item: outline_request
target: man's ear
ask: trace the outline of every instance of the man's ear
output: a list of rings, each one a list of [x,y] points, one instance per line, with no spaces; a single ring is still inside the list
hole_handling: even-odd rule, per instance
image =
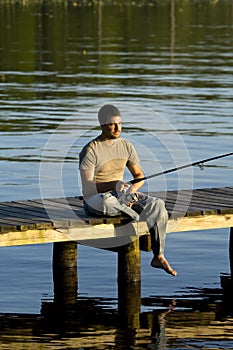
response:
[[[103,133],[106,128],[106,124],[101,124],[103,125],[100,125],[102,131]]]

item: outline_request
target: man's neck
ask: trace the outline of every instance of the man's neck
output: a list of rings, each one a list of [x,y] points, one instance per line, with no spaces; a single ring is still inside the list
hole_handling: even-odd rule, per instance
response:
[[[113,144],[118,138],[113,138],[105,137],[102,133],[99,137],[100,140],[105,142],[109,144]]]

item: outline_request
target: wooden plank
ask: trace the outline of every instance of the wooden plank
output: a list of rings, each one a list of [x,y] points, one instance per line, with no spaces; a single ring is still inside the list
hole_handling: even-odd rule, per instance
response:
[[[190,201],[190,195],[191,191],[187,190],[183,190],[179,192],[179,197],[178,195],[178,191],[171,191],[167,193],[167,197],[165,199],[166,207],[168,211],[171,215],[174,210],[178,212],[185,210],[185,204],[188,208],[187,212],[187,216],[193,216],[201,214],[203,215],[212,214],[216,214],[221,211],[223,213],[230,213],[233,206],[233,202],[232,197],[228,199],[227,204],[225,200],[224,202],[224,197],[220,198],[214,194],[210,195],[213,196],[208,199],[209,189],[203,189],[199,190],[194,190]],[[180,208],[180,202],[184,204]],[[156,195],[156,193],[153,194]],[[162,196],[165,197],[165,195]]]
[[[193,217],[189,216],[179,219],[173,219],[169,220],[168,225],[168,232],[182,232],[186,231],[203,230],[209,229],[226,228],[233,227],[233,214],[226,214],[224,215],[211,215],[203,216],[205,215],[197,216]]]
[[[218,209],[217,213],[218,211],[218,214],[224,215],[222,214],[232,214],[233,212],[233,208],[229,208],[231,209]]]
[[[35,200],[31,200],[30,203],[37,206],[42,206],[45,208],[66,208],[78,210],[83,208],[83,206],[81,203],[77,203],[77,205],[74,205],[74,203],[72,203],[71,199],[67,198],[53,198],[51,199]]]
[[[12,225],[12,230],[6,233],[2,232],[0,235],[0,246],[22,245],[27,244],[38,244],[73,240],[88,243],[89,240],[105,238],[109,238],[127,236],[137,236],[146,234],[148,232],[146,222],[141,222],[137,223],[132,223],[128,225],[126,230],[124,225],[121,227],[116,227],[112,224],[88,225],[79,223],[78,227],[63,228],[55,229],[51,228],[43,229],[37,229],[22,231],[15,231],[15,227]],[[233,214],[227,215],[214,215],[194,217],[186,217],[178,219],[171,219],[168,223],[168,232],[176,232],[211,229],[216,228],[233,227]]]
[[[63,241],[69,241],[69,237],[53,229],[35,229],[33,230],[20,231],[14,232],[13,230],[6,233],[1,233],[0,236],[0,246],[12,246],[21,245],[36,244],[49,243]]]
[[[166,201],[165,205],[168,212],[170,216],[172,216],[182,214],[187,216],[191,216],[217,214],[219,209],[219,205],[218,207],[214,206],[203,205],[195,206],[187,206],[183,205],[183,207],[175,204],[173,203],[167,203]],[[225,207],[224,207],[220,209],[222,209],[227,211],[228,209],[230,212],[231,208]]]
[[[231,197],[233,193],[233,187],[224,187],[222,188],[212,188],[208,189],[212,191],[211,192],[219,194],[227,197],[227,196]]]
[[[64,218],[60,216],[55,216],[50,220],[45,221],[43,218],[35,217],[37,218],[26,218],[12,215],[14,214],[0,218],[0,232],[3,225],[4,227],[4,232],[6,232],[8,227],[9,232],[14,224],[17,230],[26,230],[30,228],[32,229],[36,227],[39,228],[48,228],[53,226],[56,227],[72,227],[83,226],[80,224],[85,222],[83,221],[85,220],[77,219],[68,220],[66,216]],[[92,225],[102,224],[105,222],[109,224],[111,223],[115,224],[119,224],[122,220],[122,218],[112,218],[107,219],[99,218],[90,218],[85,221]]]
[[[62,210],[67,207],[63,206],[56,205],[49,205],[52,203],[49,201],[44,202],[34,201],[28,201],[26,202],[16,202],[17,204],[21,206],[21,208],[26,208],[24,209],[30,210],[34,212],[45,213],[48,211],[46,210]]]
[[[224,187],[223,189],[207,188],[208,189],[204,188],[203,189],[187,190],[179,190],[181,191],[176,190],[165,192],[154,192],[150,193],[150,194],[160,198],[165,199],[177,198],[178,194],[180,199],[185,200],[188,198],[198,196],[202,196],[202,195],[206,198],[211,197],[215,198],[221,202],[230,202],[232,205],[232,202],[233,188],[226,188],[226,192],[224,191]]]
[[[210,196],[209,194],[205,194],[207,195],[195,193],[191,200],[191,203],[200,203],[200,204],[204,203],[207,205],[213,205],[218,206],[216,205],[222,206],[231,207],[233,206],[233,202],[231,198],[231,200],[227,200],[223,198],[221,198],[214,196]]]
[[[185,194],[181,195],[181,193],[178,197],[175,193],[169,193],[165,201],[168,202],[177,201],[181,201],[185,203],[191,203],[191,205],[194,203],[198,205],[204,203],[208,204],[206,205],[211,205],[211,204],[215,205],[219,205],[232,207],[233,206],[233,202],[232,198],[224,199],[224,197],[219,198],[219,197],[208,192],[204,193],[203,191],[199,192],[198,193],[198,190],[193,193],[192,197],[184,195]]]
[[[36,224],[36,226],[42,228],[48,227],[54,225],[55,227],[60,220],[59,226],[61,226],[61,222],[63,219],[62,225],[69,226],[70,223],[66,216],[68,215],[62,216],[59,210],[59,213],[55,211],[49,211],[52,216],[53,220],[50,219],[47,213],[44,208],[39,208],[39,213],[36,208],[32,208],[35,209],[31,211],[31,205],[27,202],[20,204],[19,202],[15,203],[12,202],[11,205],[5,206],[0,206],[0,218],[2,217],[9,222],[16,222],[18,226],[21,226],[21,229],[25,230],[28,226],[29,229],[30,224],[34,223],[34,228]],[[80,218],[79,220],[80,224]],[[6,232],[6,227],[5,230]]]
[[[217,204],[232,206],[233,203],[232,198],[220,197],[208,192],[207,193],[199,192],[195,192],[193,196],[192,195],[191,203],[192,201],[199,202],[203,202]]]
[[[166,201],[165,204],[166,208],[171,211],[172,210],[177,209],[177,211],[181,211],[185,212],[194,211],[200,212],[203,210],[207,209],[211,210],[224,209],[228,209],[232,208],[232,206],[219,204],[219,205],[211,203],[200,202],[196,203],[195,202],[185,203],[184,202],[180,204],[172,201]]]
[[[69,206],[70,207],[74,209],[79,209],[83,208],[83,201],[81,201],[76,197],[67,197],[63,198],[55,198],[51,200],[51,198],[47,204],[54,205],[54,203],[60,205],[64,205],[64,204]]]
[[[22,202],[12,203],[12,210],[18,211],[23,210],[21,211],[25,211],[33,217],[43,217],[48,219],[52,222],[51,217],[53,217],[53,219],[61,219],[65,220],[72,219],[74,215],[73,216],[74,212],[73,211],[64,207],[60,206],[42,207],[43,203],[38,203],[30,201],[30,203],[28,202]],[[18,205],[13,205],[16,204]]]
[[[30,219],[37,219],[39,220],[43,218],[49,219],[47,213],[45,212],[43,213],[31,212],[28,210],[24,208],[8,207],[2,207],[4,208],[0,208],[0,217],[10,217],[12,216],[20,218],[24,218],[25,220]]]
[[[17,212],[23,211],[35,216],[47,215],[46,212],[45,208],[41,207],[42,208],[35,208],[35,207],[25,203],[23,204],[22,204],[19,202],[9,202],[7,203],[0,203],[0,212],[7,209],[8,211]]]
[[[40,201],[35,201],[31,200],[29,201],[23,201],[11,202],[11,206],[13,207],[25,209],[31,212],[31,211],[37,213],[46,213],[48,209],[49,210],[52,212],[52,210],[63,210],[67,207],[64,207],[64,205],[58,205],[60,204],[54,205],[54,203],[50,201],[44,201],[46,202]]]
[[[21,223],[14,221],[14,224],[10,224],[10,223],[6,221],[5,223],[1,222],[0,227],[0,232],[7,232],[12,230],[12,227],[14,227],[14,231],[23,231],[31,229],[34,229],[36,226],[36,224],[26,223]]]
[[[31,223],[33,222],[20,221],[16,218],[15,217],[13,221],[11,217],[11,219],[5,220],[1,219],[0,228],[0,232],[5,232],[12,231],[14,228],[14,231],[23,231],[31,229],[32,230],[35,228],[47,228],[52,227],[52,223],[48,222],[42,222],[44,221],[39,222]]]
[[[165,201],[165,205],[168,211],[172,212],[173,211],[182,212],[186,212],[187,210],[192,211],[199,211],[200,213],[200,208],[196,205],[191,205],[190,202],[190,197],[185,195],[186,196],[182,196],[176,197],[178,196],[174,193],[169,193],[169,195],[165,198],[162,199]]]
[[[204,202],[200,203],[191,202],[188,208],[188,211],[190,211],[192,207],[193,208],[199,209],[200,211],[206,209],[216,209],[214,210],[221,209],[229,209],[233,207],[231,206],[222,204],[206,203],[203,201]]]
[[[222,193],[218,193],[211,191],[206,190],[206,192],[201,194],[199,194],[203,196],[203,199],[205,195],[206,199],[208,199],[208,197],[211,201],[213,197],[213,199],[215,199],[216,202],[229,204],[232,205],[232,198],[233,194],[227,195],[226,193],[225,195]],[[196,195],[198,195],[198,192],[196,192]]]
[[[31,205],[35,207],[33,208],[39,208],[37,209],[40,213],[42,210],[44,211],[51,217],[55,216],[56,219],[59,219],[59,217],[62,219],[71,219],[78,218],[76,219],[84,218],[82,219],[87,218],[87,216],[84,211],[83,207],[80,206],[78,207],[67,205],[62,204],[62,201],[58,199],[58,201],[54,200],[39,201],[30,201],[30,203],[23,203],[22,205],[26,206],[26,207]]]
[[[54,224],[53,223],[48,216],[49,215],[44,215],[38,216],[38,212],[37,215],[30,215],[27,211],[14,208],[14,210],[10,211],[9,212],[9,208],[5,208],[0,210],[0,220],[4,220],[10,223],[12,222],[13,223],[17,225],[21,230],[25,230],[33,227],[44,228],[50,227]],[[59,218],[60,220],[60,215]]]
[[[135,237],[139,234],[144,234],[148,232],[143,229],[146,224],[145,222],[142,228],[140,223],[132,223],[128,226],[126,231],[124,226],[120,228],[115,227],[113,224],[105,224],[93,225],[83,224],[82,226],[70,228],[66,229],[67,228],[52,229],[54,228],[42,229],[38,229],[23,231],[12,231],[5,233],[0,233],[0,246],[24,245],[29,244],[36,244],[66,241],[71,241],[71,240],[87,242],[89,240],[107,238],[111,238],[127,236]]]
[[[18,231],[18,227],[15,225],[8,224],[7,222],[5,223],[6,222],[1,222],[0,227],[0,231],[1,233],[4,232],[14,231]]]

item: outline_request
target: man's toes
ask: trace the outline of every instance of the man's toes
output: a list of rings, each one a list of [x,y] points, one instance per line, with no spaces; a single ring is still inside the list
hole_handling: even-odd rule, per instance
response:
[[[160,268],[162,269],[169,274],[173,275],[171,276],[176,276],[177,274],[177,272],[173,269],[172,268],[168,262],[164,257],[154,257],[151,262],[151,266],[155,268]]]

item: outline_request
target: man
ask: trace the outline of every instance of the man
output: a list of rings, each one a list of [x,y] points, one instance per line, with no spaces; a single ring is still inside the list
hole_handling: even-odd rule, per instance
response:
[[[166,235],[166,228],[168,217],[163,200],[138,192],[145,182],[143,181],[134,182],[131,186],[123,181],[125,167],[128,168],[134,179],[140,179],[144,177],[138,156],[134,147],[129,141],[121,138],[122,121],[121,114],[118,108],[112,105],[108,104],[100,108],[98,114],[98,118],[101,129],[101,135],[87,144],[82,150],[80,154],[80,170],[84,200],[84,206],[85,210],[88,215],[99,215],[116,216],[124,212],[135,220],[141,219],[146,221],[150,232],[153,255],[151,267],[159,268],[176,277],[176,272],[170,265],[164,256],[164,251]]]

